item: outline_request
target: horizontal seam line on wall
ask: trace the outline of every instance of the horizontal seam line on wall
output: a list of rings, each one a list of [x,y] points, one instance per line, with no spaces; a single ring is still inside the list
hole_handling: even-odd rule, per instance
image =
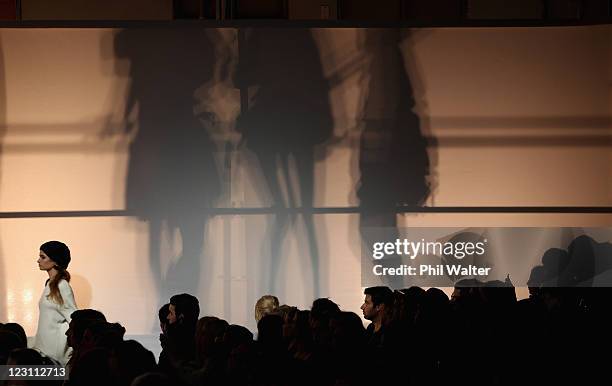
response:
[[[329,207],[295,208],[257,207],[229,208],[212,208],[200,211],[204,215],[248,215],[305,213],[318,214],[387,213],[392,212],[400,214],[419,213],[460,213],[467,214],[490,213],[542,213],[565,214],[607,214],[612,213],[612,207],[598,206],[576,206],[572,207],[562,206],[453,206],[427,207],[415,207],[405,206],[392,208],[366,207]],[[150,217],[141,212],[137,213],[126,210],[87,210],[83,211],[32,211],[0,212],[0,218],[35,218],[88,217],[126,217],[133,216]],[[150,218],[162,217],[151,213]]]

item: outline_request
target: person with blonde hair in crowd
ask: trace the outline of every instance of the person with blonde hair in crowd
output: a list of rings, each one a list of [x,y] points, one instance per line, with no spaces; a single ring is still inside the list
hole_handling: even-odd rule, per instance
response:
[[[67,269],[71,259],[70,250],[64,243],[57,241],[48,241],[41,245],[37,262],[40,270],[46,271],[49,276],[39,302],[39,315],[38,326],[33,348],[62,365],[65,366],[69,359],[71,351],[67,344],[66,332],[69,327],[72,313],[77,310],[76,304],[71,286],[69,285],[70,275]]]
[[[277,297],[272,295],[264,295],[256,302],[255,307],[255,319],[258,323],[264,316],[268,314],[277,312],[279,309],[279,301]]]

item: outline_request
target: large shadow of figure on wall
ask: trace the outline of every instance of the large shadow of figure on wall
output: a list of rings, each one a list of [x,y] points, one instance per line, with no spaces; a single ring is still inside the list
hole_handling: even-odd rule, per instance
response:
[[[150,265],[161,303],[166,302],[172,294],[183,292],[196,294],[199,288],[200,268],[207,218],[206,211],[218,197],[220,192],[220,178],[213,156],[213,142],[202,120],[194,112],[195,100],[193,92],[212,78],[214,62],[214,49],[212,40],[204,28],[162,28],[158,29],[125,29],[115,36],[115,55],[130,61],[129,80],[124,118],[126,133],[133,135],[129,150],[129,163],[127,175],[126,207],[131,214],[149,223],[149,243]],[[164,233],[168,238],[175,255],[164,275],[161,248]],[[180,237],[180,248],[171,244]]]
[[[427,142],[422,132],[422,121],[415,112],[415,99],[412,85],[400,45],[407,36],[407,30],[397,29],[366,29],[363,38],[365,52],[369,57],[368,80],[365,101],[363,107],[363,127],[359,147],[359,181],[357,185],[357,194],[361,211],[359,225],[362,242],[369,246],[385,237],[390,237],[389,231],[396,230],[398,225],[396,210],[397,206],[421,206],[430,194],[430,161],[427,149]],[[398,256],[392,257],[377,262],[384,265],[395,266],[399,265]],[[402,288],[401,279],[391,279],[386,284],[395,288]],[[386,232],[380,229],[387,228]]]
[[[287,212],[287,208],[301,208],[307,246],[299,251],[305,255],[308,250],[313,278],[314,297],[318,297],[326,280],[321,277],[319,247],[312,213],[314,190],[315,147],[331,137],[333,129],[333,122],[329,100],[329,85],[323,74],[319,52],[310,30],[298,28],[277,29],[258,28],[239,30],[239,61],[235,84],[241,89],[241,113],[237,121],[237,129],[242,133],[242,141],[258,160],[264,184],[256,184],[260,195],[268,194],[274,211],[267,228],[265,240],[270,243],[269,249],[264,247],[261,254],[270,260],[261,264],[262,286],[257,292],[278,293],[276,286],[283,253],[282,247],[290,225],[294,224],[300,215]],[[308,273],[307,262],[304,266]]]

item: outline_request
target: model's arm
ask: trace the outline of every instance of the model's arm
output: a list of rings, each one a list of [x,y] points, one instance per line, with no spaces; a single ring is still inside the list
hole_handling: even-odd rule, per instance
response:
[[[64,304],[59,307],[59,311],[68,323],[70,322],[72,313],[77,310],[76,304],[73,293],[72,289],[67,281],[61,280],[58,286],[63,300]]]

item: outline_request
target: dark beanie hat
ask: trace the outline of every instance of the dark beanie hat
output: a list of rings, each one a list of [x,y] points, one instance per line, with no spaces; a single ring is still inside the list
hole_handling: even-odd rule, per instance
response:
[[[44,243],[40,246],[40,250],[41,250],[52,260],[60,267],[66,270],[71,260],[70,251],[68,247],[64,243],[57,241],[49,241]]]

